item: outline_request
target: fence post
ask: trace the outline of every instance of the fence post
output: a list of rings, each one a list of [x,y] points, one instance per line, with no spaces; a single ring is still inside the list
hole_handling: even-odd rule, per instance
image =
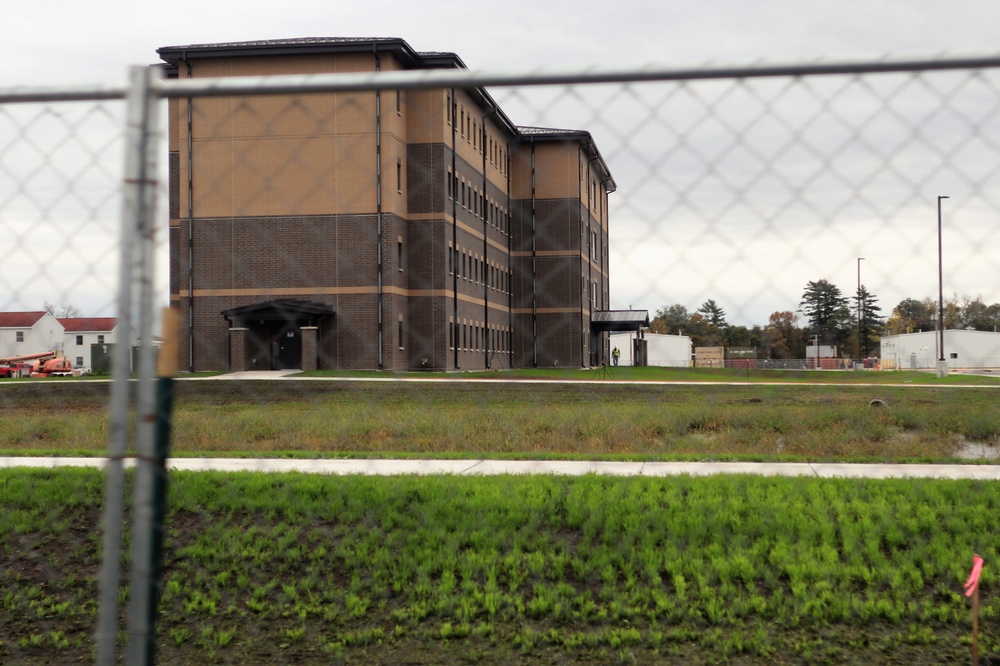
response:
[[[154,88],[157,68],[142,68],[145,79],[144,122],[145,128],[138,151],[144,170],[139,176],[140,209],[136,219],[138,233],[135,239],[139,255],[137,267],[139,313],[139,357],[135,453],[136,463],[132,516],[128,626],[127,664],[140,666],[152,663],[155,637],[155,607],[159,565],[158,534],[162,520],[162,495],[156,490],[165,486],[165,461],[157,451],[156,441],[157,409],[154,348],[152,343],[155,306],[154,290],[155,228],[155,196],[157,187],[158,113],[158,97]]]
[[[112,666],[117,663],[116,646],[119,623],[119,600],[122,536],[124,513],[124,458],[127,450],[129,401],[130,357],[133,335],[134,272],[138,269],[144,273],[140,280],[151,282],[143,291],[144,296],[151,295],[152,263],[144,242],[137,257],[134,246],[139,237],[152,234],[156,163],[156,141],[157,99],[150,87],[154,73],[150,67],[134,66],[129,69],[126,103],[125,150],[124,161],[118,304],[118,327],[121,335],[114,348],[112,363],[112,382],[109,412],[110,428],[103,517],[102,560],[99,576],[99,609],[96,636],[96,663],[100,666]],[[143,310],[152,310],[151,298],[139,299]],[[149,332],[141,332],[143,345],[150,346]],[[148,327],[152,319],[143,312],[143,319]],[[145,390],[148,394],[153,386],[151,380]]]

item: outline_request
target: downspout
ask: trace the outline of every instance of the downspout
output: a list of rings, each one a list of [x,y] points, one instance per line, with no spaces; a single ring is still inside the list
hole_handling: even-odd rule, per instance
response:
[[[508,308],[508,326],[506,344],[507,351],[508,369],[513,369],[513,360],[514,356],[513,343],[514,336],[513,291],[512,279],[513,275],[511,258],[512,246],[509,214],[511,207],[510,188],[511,184],[510,167],[510,142],[507,142],[505,154],[506,198],[507,223],[506,227],[507,245],[507,273],[506,280]]]
[[[189,372],[194,372],[194,267],[193,206],[193,98],[189,96],[186,100],[187,186],[188,266],[188,292],[189,296],[188,321],[188,344]],[[188,79],[193,78],[192,68],[185,51],[181,59],[185,65]]]
[[[535,153],[535,143],[533,138],[531,144],[531,226],[532,258],[532,334],[533,356],[533,367],[538,368],[537,312],[537,264],[536,219],[536,176]]]
[[[593,266],[592,255],[594,251],[593,234],[592,225],[593,217],[591,213],[591,202],[588,200],[587,211],[587,239],[589,250],[587,258],[589,288],[593,288]],[[587,175],[588,189],[590,188],[591,176],[591,164],[599,158],[595,157],[587,162]],[[590,319],[593,320],[593,307],[594,309],[597,294],[592,294],[590,299],[591,315]],[[602,340],[601,351],[598,361],[603,360],[604,345]],[[592,192],[592,198],[597,198],[597,192]],[[592,140],[588,145],[593,146]]]
[[[486,338],[484,347],[485,357],[484,367],[490,369],[491,349],[491,338],[489,326],[489,277],[491,273],[489,266],[488,255],[488,193],[487,160],[487,133],[485,123],[487,119],[496,113],[496,106],[489,112],[481,115],[480,125],[481,125],[480,147],[482,154],[483,205],[480,211],[481,215],[483,232],[483,259],[485,270],[483,285],[484,303],[484,334]]]
[[[458,205],[457,176],[456,139],[457,101],[455,97],[455,89],[451,87],[451,108],[449,109],[451,125],[451,159],[452,169],[451,173],[452,183],[452,255],[453,307],[452,337],[453,345],[453,359],[454,369],[459,369],[459,336],[458,313],[458,280],[459,266],[457,246],[457,227]]]
[[[581,294],[581,309],[580,314],[582,326],[585,319],[585,300],[584,296],[588,291],[588,286],[583,284],[584,278],[581,265],[580,282],[581,289],[577,292]],[[586,339],[585,331],[581,330],[581,366],[586,367],[585,359],[587,358]],[[578,148],[578,201],[582,201],[582,187],[580,184],[580,177],[583,176],[580,155],[582,148]],[[581,237],[587,235],[587,244],[589,244],[589,223],[585,232],[584,227],[584,222],[583,215],[580,216],[580,225]],[[581,255],[583,255],[584,242],[581,238]]]
[[[381,153],[381,128],[380,89],[376,88],[375,92],[376,176],[376,201],[377,241],[377,334],[378,356],[378,370],[384,370],[384,344],[383,303],[384,299],[383,288],[383,251],[382,188]],[[376,73],[380,72],[380,57],[378,53],[376,43],[373,47]]]

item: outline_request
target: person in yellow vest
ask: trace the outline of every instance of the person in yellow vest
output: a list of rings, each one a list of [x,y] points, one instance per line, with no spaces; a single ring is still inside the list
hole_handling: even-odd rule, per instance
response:
[[[612,349],[612,358],[614,367],[619,365],[620,351],[617,346]]]

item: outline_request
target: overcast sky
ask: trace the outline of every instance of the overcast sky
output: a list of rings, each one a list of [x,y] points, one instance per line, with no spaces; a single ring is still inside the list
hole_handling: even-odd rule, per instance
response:
[[[3,3],[0,13],[5,56],[0,61],[0,86],[120,83],[128,65],[157,62],[155,48],[170,45],[300,37],[383,36],[402,37],[416,50],[456,52],[473,70],[696,65],[710,62],[740,63],[876,57],[887,55],[983,55],[1000,53],[1000,3],[989,0],[813,0],[707,0],[696,2],[674,0],[558,3],[541,0],[510,0],[494,4],[438,0],[343,2],[311,0],[207,0],[152,4],[121,0],[94,0],[87,3],[53,0],[43,3]],[[903,202],[886,214],[873,208],[846,216],[840,229],[830,229],[840,218],[819,216],[831,237],[814,246],[819,233],[805,239],[768,220],[781,203],[762,204],[745,219],[757,219],[756,237],[714,247],[704,238],[726,233],[725,227],[693,232],[686,225],[686,254],[670,250],[681,231],[670,223],[689,219],[692,212],[717,221],[734,211],[715,211],[703,201],[678,204],[683,162],[658,153],[641,125],[616,137],[615,128],[643,119],[618,101],[598,109],[592,130],[620,186],[612,202],[613,242],[612,306],[654,309],[677,301],[692,309],[712,297],[739,323],[764,323],[771,311],[795,308],[807,279],[829,279],[853,296],[856,257],[865,256],[866,285],[879,296],[886,311],[905,295],[920,298],[936,294],[936,281],[915,278],[933,273],[933,206],[917,215],[928,215],[916,235],[898,234],[896,214],[914,207]],[[562,126],[585,122],[587,117],[509,99],[509,91],[493,91],[517,124]],[[981,198],[975,206],[949,201],[978,230],[963,253],[994,239],[997,209],[984,204],[982,183],[963,185]],[[920,181],[927,191],[906,190],[924,207],[964,179],[953,175],[937,184],[932,176]],[[980,292],[989,301],[1000,300],[995,277],[969,275],[955,290],[973,296]],[[643,108],[654,108],[661,93],[650,93]],[[881,235],[864,228],[877,216]],[[977,274],[996,266],[988,261],[971,272]],[[962,265],[978,258],[963,254]]]

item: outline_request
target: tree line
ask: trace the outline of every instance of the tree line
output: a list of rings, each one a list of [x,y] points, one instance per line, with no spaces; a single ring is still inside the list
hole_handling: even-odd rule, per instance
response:
[[[808,344],[836,346],[841,357],[850,358],[876,356],[881,336],[933,330],[937,327],[938,305],[936,300],[905,298],[884,318],[877,297],[862,284],[852,297],[845,296],[837,286],[824,279],[807,282],[797,309],[776,311],[769,316],[767,323],[748,326],[728,324],[724,309],[713,299],[708,299],[694,312],[679,304],[660,307],[651,321],[650,330],[655,333],[688,335],[696,347],[755,347],[759,358],[805,358]],[[974,298],[954,296],[944,302],[943,317],[945,329],[997,330],[1000,325],[1000,303],[986,305],[979,296]]]

